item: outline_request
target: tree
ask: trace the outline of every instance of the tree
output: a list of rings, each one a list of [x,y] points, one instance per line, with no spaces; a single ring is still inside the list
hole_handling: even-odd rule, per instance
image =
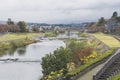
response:
[[[68,46],[68,48],[70,48],[71,53],[72,51],[72,57],[71,57],[73,62],[76,63],[77,66],[80,66],[81,64],[81,63],[80,59],[90,55],[93,49],[91,48],[90,47],[87,42],[81,42],[71,41]]]
[[[25,22],[24,21],[20,21],[16,24],[19,26],[20,30],[20,32],[26,32],[27,30],[27,26]]]
[[[32,29],[34,32],[39,32],[40,31],[39,27],[35,26],[33,26]]]
[[[7,32],[7,25],[0,24],[0,33]]]
[[[7,27],[9,32],[19,32],[20,30],[20,29],[18,25],[8,25]]]
[[[116,19],[118,17],[118,13],[116,11],[114,12],[113,13],[113,14],[111,18]]]
[[[10,20],[12,19],[10,18],[8,18],[7,24],[10,25],[14,25],[14,22]]]
[[[74,40],[70,42],[68,46],[72,53],[75,54],[76,52],[85,48],[89,46],[88,45],[86,42],[77,42]]]
[[[101,17],[98,22],[97,25],[100,26],[104,26],[105,22],[105,21],[104,17]]]
[[[71,55],[70,56],[71,52],[70,53],[69,49],[65,48],[67,49],[65,49],[61,47],[60,49],[55,50],[53,54],[48,54],[44,57],[42,58],[42,62],[41,63],[43,71],[41,72],[45,75],[43,76],[49,75],[53,70],[53,72],[57,72],[61,70],[61,69],[65,69],[64,74],[66,72],[67,68],[67,63],[69,63]]]
[[[120,22],[120,16],[116,18],[117,22]]]

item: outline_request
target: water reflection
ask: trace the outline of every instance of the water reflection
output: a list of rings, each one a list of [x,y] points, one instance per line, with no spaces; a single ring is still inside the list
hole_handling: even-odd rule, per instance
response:
[[[13,56],[16,49],[17,48],[12,48],[6,51],[2,51],[1,49],[0,56],[0,57],[7,56],[5,55]]]
[[[1,51],[0,53],[0,57],[1,57],[7,53]]]
[[[7,53],[8,55],[13,56],[16,49],[17,48],[13,48],[7,51]]]
[[[23,48],[19,48],[18,47],[17,52],[19,55],[20,56],[24,56],[26,52],[26,47],[21,47]]]
[[[16,52],[20,55],[18,56],[23,56],[25,54],[26,50],[26,46],[19,48],[12,48],[6,51],[1,51],[0,53],[0,57],[7,56],[5,55],[14,56],[16,50]]]

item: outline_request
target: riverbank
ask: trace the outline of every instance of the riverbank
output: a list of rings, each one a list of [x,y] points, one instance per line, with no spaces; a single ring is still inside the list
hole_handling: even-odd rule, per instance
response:
[[[15,50],[16,48],[25,46],[32,43],[36,42],[37,41],[32,38],[33,37],[38,35],[40,34],[34,33],[15,33],[17,34],[13,33],[11,34],[5,34],[0,40],[0,56],[4,55],[7,50],[8,52],[12,50]]]
[[[54,78],[57,75],[59,75],[59,70],[60,72],[63,68],[65,70],[64,75],[61,76],[63,77],[58,76],[63,79],[64,76],[65,78],[69,80],[73,78],[73,76],[75,76],[82,72],[86,69],[105,58],[106,58],[111,55],[114,50],[115,49],[111,49],[108,51],[106,51],[110,48],[106,48],[107,46],[97,39],[93,37],[88,36],[89,38],[88,40],[88,38],[84,40],[71,40],[67,41],[67,46],[65,50],[63,49],[64,50],[59,49],[56,51],[55,52],[59,51],[57,52],[59,53],[54,53],[49,55],[49,54],[42,59],[45,59],[46,61],[44,62],[44,60],[43,61],[44,65],[42,65],[45,71],[48,67],[49,69],[47,74],[46,71],[45,72],[44,78],[46,78],[46,77],[50,79],[50,78]],[[69,54],[71,58],[65,63],[64,61],[64,66],[65,67],[59,68],[57,71],[56,69],[59,67],[54,65],[57,64],[59,64],[59,66],[63,65],[60,63],[58,58],[54,58],[54,54],[58,54],[57,55],[60,53],[64,53],[60,55],[62,56],[64,54]],[[47,62],[49,62],[49,66],[47,66],[45,65],[48,63],[44,63]],[[71,53],[66,53],[66,49]],[[52,73],[57,73],[53,75]],[[51,64],[53,66],[51,67],[50,67]],[[98,63],[96,66],[99,65]],[[56,80],[59,78],[54,79]],[[46,58],[50,57],[49,58],[49,59]],[[75,80],[75,79],[76,78],[72,79]],[[56,67],[57,67],[57,68],[53,68]],[[42,79],[45,80],[47,79]],[[67,70],[67,74],[66,72]],[[60,58],[61,60],[61,57]],[[55,61],[57,62],[54,62]],[[45,66],[45,69],[44,68]],[[66,68],[67,67],[69,68]]]
[[[68,71],[68,72],[63,75],[60,78],[60,76],[55,79],[55,80],[60,79],[62,79],[66,77],[67,80],[75,80],[97,66],[105,62],[109,56],[111,56],[114,52],[116,47],[119,47],[119,41],[110,35],[107,34],[97,33],[90,35],[88,33],[88,39],[82,41],[76,40],[74,40],[71,44],[71,41],[69,46],[69,41],[66,43],[68,43],[67,45],[67,49],[70,50],[70,53],[68,54],[72,55],[69,62],[69,59],[67,63],[64,63],[64,66],[67,66],[63,68],[65,69],[63,70]],[[57,75],[61,74],[59,72],[62,68],[58,69],[60,70],[54,70],[57,68],[55,68],[48,71],[50,72],[44,75],[47,76],[48,79],[53,78]],[[54,56],[53,58],[52,55],[53,54],[49,55],[45,57],[43,57],[47,59],[48,56],[52,57],[48,59],[54,60]],[[60,65],[62,63],[56,62],[57,65],[59,63],[59,67]],[[54,63],[53,61],[50,65],[52,64],[52,68],[54,64]],[[54,76],[52,73],[52,72],[56,73]],[[67,68],[66,68],[69,64],[70,66]],[[112,44],[109,42],[112,41]],[[60,50],[61,52],[62,52],[62,50]],[[89,52],[86,51],[88,50]],[[59,53],[54,53],[57,54]],[[55,59],[56,60],[59,58]],[[63,49],[63,53],[64,51]],[[56,67],[55,65],[54,67]],[[47,69],[47,66],[46,67]],[[55,71],[52,71],[53,70]]]
[[[94,33],[96,34],[91,34],[101,41],[107,45],[112,48],[113,47],[120,47],[120,41],[112,36],[112,35],[100,33]]]
[[[56,37],[58,35],[53,32],[45,32],[44,35],[46,37]]]
[[[100,55],[91,60],[89,60],[86,64],[82,65],[74,70],[68,73],[67,76],[70,80],[76,80],[77,79],[92,69],[101,64],[105,62],[110,55],[112,55],[112,54],[114,51],[114,49],[111,49],[106,52],[102,54],[104,55]]]
[[[107,45],[107,46],[109,46],[110,48],[116,48],[116,47],[119,47],[120,43],[117,39],[113,37],[112,35],[109,35],[109,34],[103,34],[103,33],[95,33],[95,34],[92,34],[94,37],[96,37],[99,41],[102,41],[103,44]],[[89,79],[89,80],[92,80],[93,77],[92,76],[95,75],[95,71],[94,70],[97,68],[96,66],[95,68],[93,67],[91,70],[89,68],[96,65],[95,65],[90,66],[89,68],[86,69],[85,71],[82,72],[85,73],[86,70],[89,72],[80,77],[81,74],[80,73],[78,75],[76,75],[77,78],[79,77],[79,79],[78,80],[83,80],[83,79],[88,80]],[[112,55],[113,52],[115,51],[113,51],[108,55],[105,53],[102,56],[106,56],[106,57],[108,56],[109,57],[110,55]],[[104,63],[105,62],[104,59],[101,59],[101,61],[103,61],[102,63]],[[103,64],[101,64],[103,66]],[[100,67],[100,65],[98,67]],[[105,58],[105,57],[104,58]],[[99,63],[99,62],[98,63]],[[93,68],[94,68],[94,69]],[[87,69],[88,69],[88,70]],[[96,72],[97,72],[97,71]]]
[[[33,38],[31,37],[42,35],[39,33],[7,33],[9,34],[5,34],[0,38],[0,42],[7,41],[7,42],[10,41],[22,39],[29,38]]]

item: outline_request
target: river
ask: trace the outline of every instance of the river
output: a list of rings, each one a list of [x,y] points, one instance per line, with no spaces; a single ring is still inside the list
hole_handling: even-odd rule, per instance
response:
[[[42,76],[42,69],[40,63],[41,62],[16,62],[8,61],[4,61],[2,62],[1,60],[0,65],[0,80],[40,80],[40,79]],[[42,57],[46,55],[44,54],[48,54],[51,53],[58,48],[62,46],[65,47],[66,45],[63,41],[59,40],[44,40],[46,41],[31,44],[27,46],[26,45],[25,51],[20,51],[21,48],[19,48],[15,51],[13,53],[9,53],[0,57],[0,59],[9,59],[7,58],[13,59],[18,58],[20,60],[41,60]]]

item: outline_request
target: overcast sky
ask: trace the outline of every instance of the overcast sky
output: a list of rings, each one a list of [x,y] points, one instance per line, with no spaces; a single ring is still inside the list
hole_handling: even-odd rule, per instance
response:
[[[32,22],[49,23],[77,23],[91,21],[96,21],[98,18],[103,17],[107,18],[111,17],[111,16],[114,11],[118,11],[116,12],[120,13],[120,0],[0,0],[0,20],[4,20],[5,21],[9,18],[10,18],[14,21],[25,20],[23,21]]]

